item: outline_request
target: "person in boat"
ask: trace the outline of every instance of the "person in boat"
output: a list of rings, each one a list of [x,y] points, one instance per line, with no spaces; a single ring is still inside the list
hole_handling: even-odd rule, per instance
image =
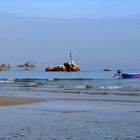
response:
[[[122,71],[121,70],[117,70],[117,73],[112,77],[115,78],[116,76],[121,77],[122,75]]]

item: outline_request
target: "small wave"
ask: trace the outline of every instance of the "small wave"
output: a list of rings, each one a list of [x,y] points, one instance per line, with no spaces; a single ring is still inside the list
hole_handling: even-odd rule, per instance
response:
[[[120,90],[124,88],[125,87],[119,86],[99,86],[98,89],[105,90]]]
[[[89,85],[78,85],[74,87],[77,89],[86,89],[84,90],[89,89],[94,89],[94,87]]]
[[[126,86],[117,86],[113,85],[115,86],[100,86],[95,89],[100,90],[107,90],[110,91],[108,90],[113,91],[111,90],[116,91],[140,91],[140,87]]]
[[[87,81],[102,81],[107,79],[97,79],[83,78],[14,78],[12,79],[0,79],[0,81],[4,81],[8,80],[6,81],[19,82],[24,82],[39,81],[82,81],[80,82]],[[111,80],[113,79],[109,79],[107,80]]]
[[[104,91],[140,91],[140,87],[139,85],[140,83],[136,81],[125,81],[115,80],[117,81],[111,80],[98,80],[79,78],[48,78],[44,79],[28,78],[23,78],[19,79],[18,78],[14,79],[0,79],[0,86],[2,87],[6,86],[17,87],[31,87],[35,88],[38,87],[44,89],[54,89],[59,91],[60,90],[66,90],[71,91],[69,90],[84,92]]]
[[[30,83],[29,82],[29,86],[36,86],[38,84],[36,83],[32,83],[34,82]]]
[[[42,77],[40,80],[39,78],[16,78],[8,81],[13,81],[13,82],[32,82],[32,81],[37,81],[38,82],[38,81],[86,81],[86,80],[93,80],[93,79],[84,79],[84,78],[47,78],[47,79],[45,78],[43,79]],[[1,79],[0,81],[3,81],[3,79]],[[4,79],[5,82],[5,79]],[[95,79],[94,79],[95,80]]]
[[[49,78],[48,81],[55,81],[55,79],[53,78]]]
[[[8,79],[10,80],[7,79],[4,79],[2,80],[1,78],[0,83],[13,83],[15,81],[13,80]]]
[[[92,80],[99,80],[101,79],[96,79],[82,78],[50,78],[46,80],[51,81],[79,81]]]

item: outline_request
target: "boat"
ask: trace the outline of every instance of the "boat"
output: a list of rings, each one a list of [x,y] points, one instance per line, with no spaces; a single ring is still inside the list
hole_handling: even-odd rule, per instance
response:
[[[122,73],[121,70],[116,71],[118,72],[112,77],[115,78],[121,79],[119,78],[124,79],[130,79],[131,78],[136,79],[140,78],[140,72],[126,73]]]
[[[136,78],[134,79],[140,78],[140,73],[122,73],[121,76],[123,79],[132,78]]]
[[[111,71],[111,69],[104,69],[102,70],[106,72]]]

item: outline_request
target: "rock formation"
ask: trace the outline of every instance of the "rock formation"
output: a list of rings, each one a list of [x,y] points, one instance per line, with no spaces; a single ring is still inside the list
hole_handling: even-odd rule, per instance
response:
[[[0,67],[0,71],[6,71],[10,69],[10,65],[9,64],[7,65],[5,64],[1,64]]]
[[[67,61],[69,62],[62,64],[64,65],[54,66],[50,66],[44,70],[47,71],[60,71],[73,72],[80,71],[80,69],[78,65],[73,61],[71,60],[72,61]]]
[[[31,70],[35,68],[36,67],[35,63],[33,63],[29,62],[31,63],[27,62],[23,64],[21,64],[17,66],[18,70]]]

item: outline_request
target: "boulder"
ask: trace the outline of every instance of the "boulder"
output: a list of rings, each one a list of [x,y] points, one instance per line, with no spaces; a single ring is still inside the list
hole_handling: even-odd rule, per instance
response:
[[[54,66],[50,66],[44,70],[47,71],[61,71],[72,72],[76,71],[74,72],[79,71],[80,71],[80,69],[78,65],[73,61],[67,61],[69,62],[62,64],[64,65]]]
[[[61,65],[57,66],[49,66],[48,69],[47,67],[45,71],[66,71],[66,69],[64,65]]]
[[[64,63],[64,65],[67,71],[80,71],[80,69],[78,65],[73,61],[69,61],[66,63]]]

